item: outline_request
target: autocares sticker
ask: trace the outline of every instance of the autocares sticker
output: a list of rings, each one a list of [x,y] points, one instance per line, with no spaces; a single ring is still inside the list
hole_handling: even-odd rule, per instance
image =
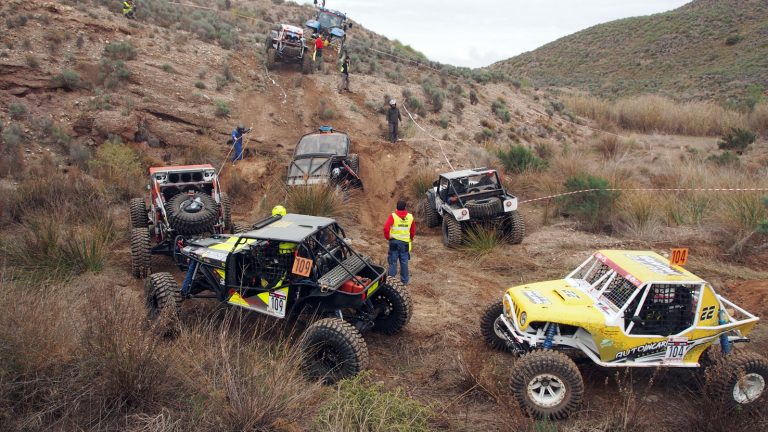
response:
[[[524,290],[523,292],[526,297],[534,304],[548,304],[551,302],[550,301],[536,292],[531,290]]]

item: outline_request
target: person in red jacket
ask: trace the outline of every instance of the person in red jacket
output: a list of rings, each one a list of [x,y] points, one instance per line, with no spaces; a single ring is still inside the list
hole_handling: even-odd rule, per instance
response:
[[[315,51],[314,55],[313,60],[322,64],[322,60],[323,50],[325,45],[324,41],[322,37],[322,34],[318,33],[316,38],[315,41]]]
[[[415,235],[415,223],[413,215],[406,210],[406,202],[400,199],[397,203],[397,211],[390,215],[384,226],[384,237],[389,241],[388,258],[388,263],[389,267],[388,276],[392,278],[397,277],[397,264],[400,263],[400,280],[403,285],[407,285],[409,281],[409,274],[408,265],[412,243]]]

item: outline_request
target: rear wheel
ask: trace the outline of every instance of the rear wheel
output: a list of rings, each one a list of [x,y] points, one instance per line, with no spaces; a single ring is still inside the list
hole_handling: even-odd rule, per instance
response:
[[[131,267],[132,275],[136,278],[146,278],[151,272],[151,245],[149,232],[147,228],[132,228],[130,241],[131,253]]]
[[[272,48],[268,48],[267,50],[266,59],[266,66],[268,70],[272,70],[275,68],[276,60],[276,50]]]
[[[178,323],[179,311],[182,301],[181,293],[175,280],[169,272],[151,274],[145,285],[145,297],[148,316],[152,321],[163,320],[159,324],[164,330],[169,331]]]
[[[488,306],[481,317],[480,326],[481,333],[486,343],[494,349],[501,351],[509,352],[510,350],[505,338],[503,337],[499,326],[502,325],[500,316],[503,312],[503,305],[502,300],[498,300]]]
[[[720,401],[728,408],[734,408],[740,406],[757,406],[766,399],[768,376],[768,360],[761,355],[753,352],[743,351],[721,356],[706,370],[709,392],[716,401]]]
[[[574,362],[564,354],[548,350],[544,351],[538,350],[525,355],[518,360],[512,372],[511,387],[514,395],[521,408],[536,418],[551,419],[564,419],[577,410],[581,406],[584,390],[584,386],[582,377]]]
[[[390,281],[379,288],[371,297],[371,301],[375,308],[380,308],[383,310],[374,322],[373,330],[388,335],[393,335],[400,332],[410,319],[412,311],[412,303],[406,287],[396,281]]]
[[[450,248],[458,248],[462,242],[462,228],[460,222],[450,215],[446,214],[443,218],[442,227],[443,241],[444,245]]]
[[[510,244],[520,244],[523,240],[525,233],[525,224],[519,211],[515,210],[508,213],[504,220],[502,227],[507,240]]]
[[[300,340],[300,345],[304,358],[304,371],[310,379],[322,380],[325,384],[333,384],[340,380],[355,376],[368,366],[368,351],[366,343],[359,331],[350,324],[338,318],[326,318],[315,322],[306,329]]]
[[[134,198],[130,200],[130,219],[132,228],[146,228],[148,225],[148,214],[146,204],[143,198]]]
[[[425,223],[429,228],[433,228],[437,227],[440,223],[439,216],[436,210],[433,205],[433,201],[428,197],[422,201],[422,205],[424,212]]]

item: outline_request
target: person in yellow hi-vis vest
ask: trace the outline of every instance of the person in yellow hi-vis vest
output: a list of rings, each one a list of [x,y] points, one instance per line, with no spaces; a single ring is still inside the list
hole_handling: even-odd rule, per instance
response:
[[[413,215],[406,210],[406,202],[400,199],[397,203],[397,211],[390,215],[384,227],[384,237],[389,241],[388,260],[389,269],[388,276],[394,278],[397,274],[397,264],[400,263],[400,279],[403,284],[407,285],[409,281],[409,274],[408,265],[413,239],[415,235],[415,223]]]
[[[123,16],[130,19],[135,19],[135,10],[136,6],[134,0],[126,0],[122,2],[123,10],[122,8]]]

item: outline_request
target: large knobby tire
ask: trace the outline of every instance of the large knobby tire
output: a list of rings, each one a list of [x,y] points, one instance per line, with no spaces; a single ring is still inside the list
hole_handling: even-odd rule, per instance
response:
[[[192,235],[213,232],[213,229],[219,217],[219,211],[218,206],[214,200],[210,195],[196,191],[191,197],[186,193],[179,193],[170,200],[166,206],[166,210],[170,226],[182,235]],[[202,207],[194,208],[191,204],[192,201],[199,201]]]
[[[444,245],[450,248],[457,248],[461,246],[463,236],[462,227],[459,221],[458,221],[452,216],[447,214],[443,216],[442,227],[442,236]]]
[[[303,74],[312,74],[314,71],[314,63],[310,54],[310,52],[307,48],[304,53],[302,60],[302,66],[301,70]]]
[[[353,171],[359,176],[360,164],[359,159],[359,155],[357,154],[349,154],[348,156],[347,163],[350,168]]]
[[[267,50],[266,57],[266,67],[268,70],[272,70],[275,68],[276,62],[276,50],[272,48],[268,48]]]
[[[232,219],[232,208],[231,201],[228,195],[222,192],[220,195],[223,216],[224,230],[225,233],[234,233]]]
[[[564,419],[577,410],[581,405],[584,391],[584,386],[582,377],[574,362],[564,354],[548,350],[544,351],[538,350],[525,355],[517,361],[512,372],[511,385],[513,394],[521,408],[536,418],[549,419]]]
[[[166,272],[152,274],[148,279],[145,286],[145,302],[147,309],[148,316],[152,321],[162,320],[157,323],[166,331],[169,331],[178,323],[179,311],[182,301],[181,293],[175,280],[171,274]]]
[[[480,327],[481,333],[485,342],[494,349],[499,351],[510,352],[510,348],[507,344],[506,339],[501,336],[500,331],[497,326],[503,325],[500,317],[503,312],[503,304],[502,300],[498,300],[487,306],[480,320]]]
[[[151,272],[151,242],[148,228],[132,228],[130,241],[131,255],[131,269],[132,275],[136,278],[146,278]]]
[[[236,223],[238,222],[234,223],[232,229],[232,233],[235,234],[244,233],[252,230],[252,225],[243,223]]]
[[[507,214],[503,222],[503,230],[506,240],[511,244],[518,244],[522,243],[525,233],[525,227],[523,219],[518,210],[514,210]]]
[[[148,214],[146,205],[145,201],[141,198],[134,198],[130,200],[130,219],[132,228],[146,228],[148,225]]]
[[[424,211],[424,217],[427,227],[431,228],[435,228],[440,224],[440,220],[439,215],[434,207],[434,201],[430,197],[426,197],[423,201],[422,207]]]
[[[406,287],[397,281],[391,280],[384,284],[372,295],[371,300],[375,307],[382,307],[383,311],[374,321],[373,331],[389,335],[398,334],[411,318],[412,312],[412,301]]]
[[[326,384],[333,384],[341,380],[355,376],[368,366],[368,351],[366,343],[359,331],[353,326],[339,318],[326,318],[315,322],[306,329],[301,338],[299,345],[303,355],[304,371],[309,378],[315,380],[321,380]]]
[[[503,202],[498,198],[495,197],[481,200],[474,200],[466,202],[465,206],[469,211],[470,217],[474,219],[478,219],[491,218],[503,213]]]
[[[706,373],[708,392],[715,400],[724,404],[726,408],[731,409],[739,406],[746,407],[759,406],[766,399],[768,378],[768,359],[761,355],[750,351],[738,351],[720,357],[707,369]]]

